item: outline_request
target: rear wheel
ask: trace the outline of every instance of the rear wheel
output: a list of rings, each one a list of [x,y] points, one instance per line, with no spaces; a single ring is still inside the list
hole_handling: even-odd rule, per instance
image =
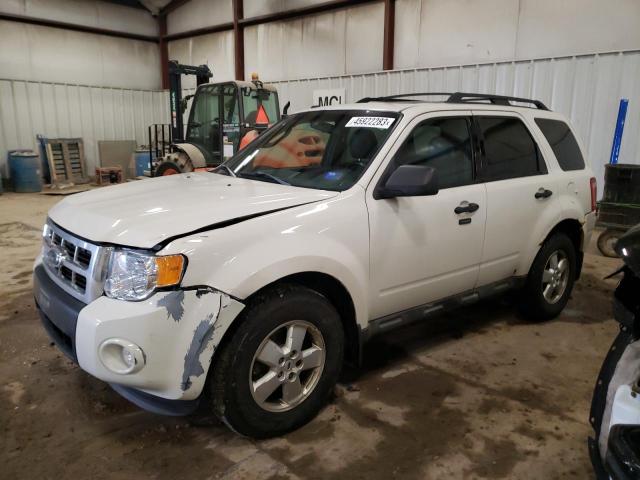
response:
[[[241,323],[219,353],[212,368],[210,382],[212,407],[217,416],[235,431],[241,434],[258,438],[276,436],[300,427],[314,417],[324,404],[337,381],[342,365],[344,345],[344,333],[338,313],[328,300],[316,291],[296,285],[281,285],[273,288],[255,298],[237,321]]]
[[[569,237],[561,233],[556,233],[547,239],[536,256],[529,272],[525,286],[520,293],[520,305],[522,313],[529,319],[542,321],[554,318],[563,310],[571,294],[576,274],[576,257],[575,246]]]

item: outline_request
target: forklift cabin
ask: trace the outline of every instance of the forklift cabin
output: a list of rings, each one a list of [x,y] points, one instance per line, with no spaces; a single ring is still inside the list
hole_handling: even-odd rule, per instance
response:
[[[270,125],[280,120],[280,114],[277,93],[273,87],[265,86],[258,82],[247,82],[235,81],[222,83],[201,85],[197,90],[191,108],[186,130],[186,142],[194,145],[203,153],[207,167],[216,166],[232,156],[239,150],[242,139],[250,132],[262,133]]]
[[[263,84],[254,73],[251,82],[235,81],[216,83],[207,83],[212,75],[207,65],[195,66],[182,65],[172,60],[169,64],[170,83],[171,135],[171,152],[159,159],[153,175],[160,176],[187,172],[215,167],[232,156],[240,149],[273,124],[280,120],[280,111],[277,90],[272,86]],[[196,75],[197,85],[195,94],[182,98],[181,75]],[[183,115],[189,98],[193,98],[186,129],[183,125]]]

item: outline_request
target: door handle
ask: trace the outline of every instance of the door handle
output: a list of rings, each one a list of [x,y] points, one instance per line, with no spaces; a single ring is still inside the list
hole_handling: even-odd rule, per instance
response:
[[[552,191],[541,187],[535,194],[534,197],[537,199],[543,198],[547,198],[551,196],[553,192]]]
[[[478,210],[479,209],[479,205],[475,203],[471,203],[463,202],[453,210],[457,214],[468,213],[472,213]]]

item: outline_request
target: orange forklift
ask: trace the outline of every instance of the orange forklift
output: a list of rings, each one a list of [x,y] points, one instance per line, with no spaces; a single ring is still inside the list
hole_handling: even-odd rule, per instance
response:
[[[195,66],[182,65],[175,61],[169,61],[171,123],[169,127],[169,149],[158,148],[158,134],[155,135],[155,152],[163,152],[157,159],[155,167],[152,171],[152,176],[161,176],[214,168],[230,157],[281,118],[277,91],[273,86],[263,84],[254,73],[251,82],[235,81],[216,83],[209,83],[212,74],[207,65]],[[195,75],[197,86],[195,93],[182,98],[182,90],[181,79],[182,75]],[[185,131],[183,118],[189,99],[193,99]]]

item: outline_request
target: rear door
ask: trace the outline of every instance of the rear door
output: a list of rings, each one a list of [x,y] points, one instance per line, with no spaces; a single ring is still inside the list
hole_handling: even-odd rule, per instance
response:
[[[530,248],[538,248],[536,239],[549,224],[553,225],[560,217],[559,195],[557,182],[551,174],[534,137],[521,116],[514,112],[474,111],[474,121],[480,144],[481,158],[479,178],[486,186],[487,197],[486,228],[478,282],[479,287],[514,276],[526,274],[522,269],[523,258],[529,258]]]

